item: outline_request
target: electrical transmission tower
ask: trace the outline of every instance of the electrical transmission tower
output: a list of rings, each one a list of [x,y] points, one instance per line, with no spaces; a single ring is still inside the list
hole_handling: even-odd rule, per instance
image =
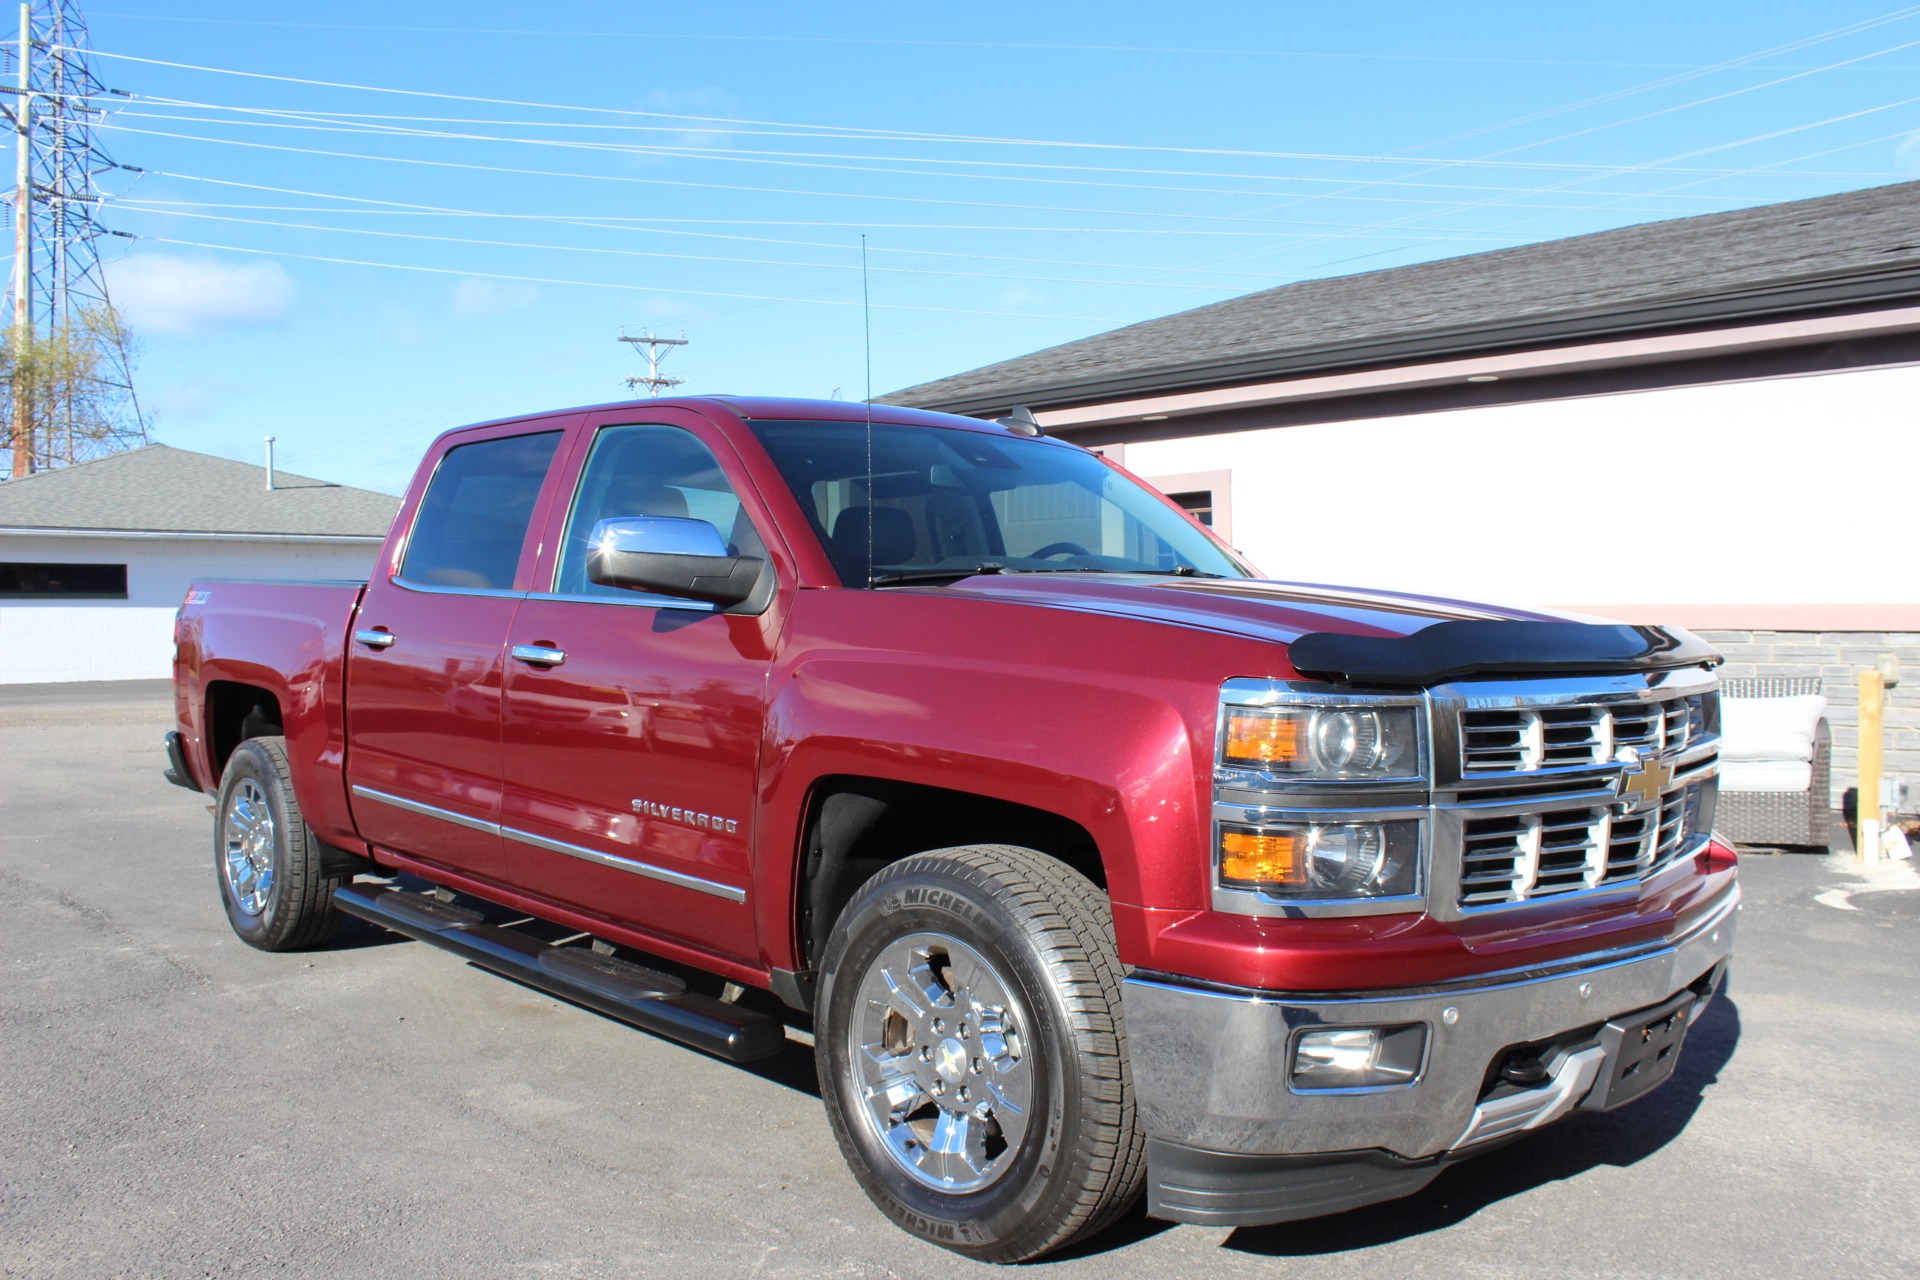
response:
[[[641,337],[621,336],[618,341],[636,346],[645,346],[649,369],[648,375],[630,377],[625,380],[630,389],[644,384],[649,387],[649,395],[657,397],[663,389],[683,384],[683,379],[661,376],[659,366],[666,353],[660,348],[689,345],[689,340],[684,337],[677,339],[658,338],[649,333]]]
[[[11,103],[0,102],[16,141],[16,182],[7,206],[14,233],[14,258],[8,290],[10,328],[6,332],[5,413],[0,416],[16,476],[146,442],[145,422],[132,386],[131,340],[109,298],[99,253],[99,240],[113,234],[97,220],[103,196],[97,177],[118,167],[94,140],[93,127],[105,115],[98,101],[111,93],[91,70],[87,29],[78,4],[65,0],[35,0],[20,6],[19,37],[5,53],[13,84],[0,84]]]

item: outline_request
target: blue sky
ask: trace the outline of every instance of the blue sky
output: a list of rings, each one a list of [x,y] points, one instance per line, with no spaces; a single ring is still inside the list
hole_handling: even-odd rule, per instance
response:
[[[161,442],[255,461],[269,433],[287,470],[396,491],[432,435],[463,422],[628,397],[623,378],[645,370],[621,333],[688,337],[666,362],[687,391],[861,397],[866,385],[859,262],[866,233],[875,393],[1265,287],[1674,217],[1920,178],[1920,7],[1875,3],[1372,4],[894,4],[512,5],[487,1],[274,6],[226,1],[107,0],[86,10],[102,80],[127,93],[98,135],[117,160],[148,172],[111,174],[103,222],[141,238],[112,243],[109,279],[144,343],[137,381]]]

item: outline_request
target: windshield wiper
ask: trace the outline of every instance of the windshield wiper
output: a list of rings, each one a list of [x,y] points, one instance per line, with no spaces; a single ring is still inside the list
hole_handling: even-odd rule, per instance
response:
[[[1008,571],[1002,563],[988,561],[969,567],[933,568],[874,574],[869,577],[869,587],[896,585],[952,583],[974,576],[999,574]]]
[[[1127,571],[1154,575],[1163,575],[1217,579],[1224,577],[1225,575],[1199,570],[1191,565],[1175,565],[1169,569],[1158,569]]]

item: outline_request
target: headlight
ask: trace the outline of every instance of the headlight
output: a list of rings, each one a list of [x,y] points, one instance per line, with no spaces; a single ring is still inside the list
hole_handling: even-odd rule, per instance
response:
[[[1377,822],[1292,822],[1255,827],[1223,824],[1220,828],[1219,877],[1222,888],[1254,890],[1269,896],[1314,900],[1405,896],[1419,891],[1420,823],[1414,819]]]
[[[1284,705],[1264,707],[1227,706],[1221,746],[1221,762],[1230,767],[1246,767],[1306,780],[1371,780],[1418,779],[1422,774],[1418,709],[1411,706],[1338,706]]]

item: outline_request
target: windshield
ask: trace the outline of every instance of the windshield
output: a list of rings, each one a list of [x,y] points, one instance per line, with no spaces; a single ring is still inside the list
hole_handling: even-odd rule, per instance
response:
[[[756,422],[751,424],[829,552],[843,583],[874,585],[895,574],[951,570],[957,577],[986,563],[992,571],[1062,571],[1186,573],[1246,578],[1247,570],[1158,497],[1076,446],[1043,439],[992,436],[966,430],[884,424],[867,425],[861,422]]]

